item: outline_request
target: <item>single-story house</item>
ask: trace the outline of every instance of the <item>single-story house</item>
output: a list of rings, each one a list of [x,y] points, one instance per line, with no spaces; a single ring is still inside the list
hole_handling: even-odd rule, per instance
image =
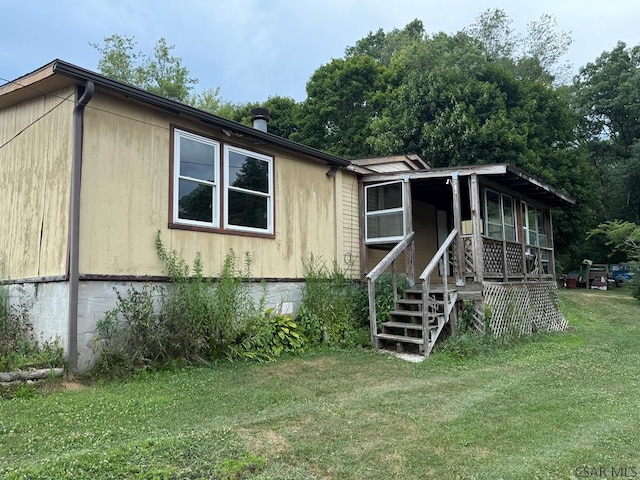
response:
[[[252,128],[133,87],[60,60],[56,60],[0,87],[0,177],[3,187],[0,204],[0,282],[9,285],[11,302],[27,306],[36,331],[46,337],[60,337],[73,368],[88,367],[96,322],[116,303],[113,289],[135,282],[166,281],[166,273],[155,251],[154,238],[158,230],[165,244],[190,262],[200,251],[206,276],[217,276],[230,249],[253,256],[252,275],[267,282],[269,302],[291,312],[299,305],[304,277],[304,260],[310,253],[348,266],[349,276],[372,283],[381,272],[392,270],[410,277],[417,299],[401,299],[410,313],[401,312],[380,328],[372,322],[372,340],[379,346],[415,346],[426,356],[449,318],[454,318],[462,300],[476,301],[479,313],[489,297],[494,303],[493,323],[502,317],[497,310],[508,303],[502,293],[490,293],[499,283],[523,293],[514,297],[518,307],[535,304],[541,315],[548,315],[550,285],[554,283],[551,207],[573,203],[568,196],[508,165],[431,169],[423,159],[413,155],[349,161],[268,133],[266,126],[267,113],[257,108]],[[433,310],[436,294],[444,295],[446,315],[421,313]],[[443,293],[429,284],[442,282]]]

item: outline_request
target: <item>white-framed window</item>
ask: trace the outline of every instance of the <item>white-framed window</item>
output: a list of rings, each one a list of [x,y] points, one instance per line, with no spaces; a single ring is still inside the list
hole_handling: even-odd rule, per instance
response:
[[[274,161],[273,157],[238,147],[225,144],[198,134],[175,128],[173,132],[172,216],[171,223],[174,228],[225,231],[239,233],[274,235]]]
[[[174,129],[174,151],[173,166],[174,170],[173,187],[173,218],[175,223],[203,227],[218,228],[220,223],[219,214],[219,185],[220,143],[185,131]]]
[[[237,147],[225,145],[224,150],[224,225],[226,229],[257,233],[273,234],[273,158],[268,156]]]
[[[548,235],[546,229],[545,214],[543,210],[529,204],[522,202],[522,216],[524,241],[528,245],[543,247],[549,247]]]
[[[405,227],[404,190],[402,181],[397,181],[365,186],[365,241],[370,244],[396,242],[402,240],[406,234]]]
[[[485,203],[485,230],[489,237],[501,240],[505,240],[515,242],[517,239],[515,224],[515,215],[514,202],[513,198],[507,195],[499,193],[490,189],[485,189],[485,193],[484,197]]]

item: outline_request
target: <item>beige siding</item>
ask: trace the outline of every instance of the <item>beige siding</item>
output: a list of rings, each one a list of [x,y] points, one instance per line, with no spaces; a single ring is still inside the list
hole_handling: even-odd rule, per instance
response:
[[[9,279],[65,275],[66,263],[72,131],[73,89],[69,88],[45,97],[40,97],[0,110],[0,145],[4,145],[0,150],[0,183],[3,189],[0,201],[0,278]],[[70,101],[63,101],[68,95]]]
[[[359,249],[360,243],[360,210],[359,201],[358,182],[355,174],[345,171],[342,175],[342,219],[343,223],[342,227],[343,233],[342,241],[343,247],[343,255],[345,263],[349,265],[349,273],[352,278],[357,278],[360,274],[360,253]]]
[[[303,258],[311,253],[328,261],[334,260],[341,248],[336,244],[342,233],[337,233],[335,179],[325,175],[329,166],[295,157],[292,153],[272,150],[264,144],[254,145],[239,137],[231,137],[202,125],[175,118],[98,93],[90,104],[93,108],[86,114],[81,221],[81,241],[80,264],[81,274],[110,275],[161,275],[165,273],[154,249],[155,232],[160,229],[166,247],[177,250],[184,259],[191,263],[197,252],[201,253],[207,275],[218,275],[225,256],[232,248],[239,256],[248,251],[253,259],[252,276],[267,278],[300,278],[304,277]],[[229,143],[275,156],[275,239],[228,234],[169,229],[169,197],[170,127],[172,123],[178,127],[191,129]]]

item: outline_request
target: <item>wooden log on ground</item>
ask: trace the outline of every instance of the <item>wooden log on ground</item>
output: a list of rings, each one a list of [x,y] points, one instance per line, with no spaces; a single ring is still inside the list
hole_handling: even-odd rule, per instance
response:
[[[27,371],[0,372],[0,382],[7,382],[31,380],[36,380],[51,377],[58,377],[62,376],[64,372],[64,368],[49,368],[47,369],[42,369]]]

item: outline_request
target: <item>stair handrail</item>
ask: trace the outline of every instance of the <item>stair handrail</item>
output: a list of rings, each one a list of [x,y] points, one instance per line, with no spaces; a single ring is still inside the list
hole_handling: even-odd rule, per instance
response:
[[[428,318],[429,314],[429,304],[430,276],[438,265],[442,260],[443,298],[445,304],[444,315],[447,317],[451,310],[448,291],[449,256],[449,247],[455,239],[458,233],[457,229],[454,228],[450,233],[419,277],[422,282],[422,317],[423,337],[425,354],[428,355],[433,345],[430,333]],[[439,330],[443,327],[439,324]]]
[[[438,264],[441,258],[447,251],[449,247],[457,235],[458,231],[454,228],[450,233],[429,263],[425,268],[419,277],[423,281],[430,276],[433,271]]]
[[[373,345],[376,346],[377,324],[376,317],[375,294],[375,282],[389,266],[395,265],[395,261],[413,242],[415,234],[412,230],[392,249],[384,257],[366,276],[367,282],[370,319],[371,340]],[[395,296],[395,267],[394,269],[392,282]],[[412,281],[415,279],[409,279]]]

